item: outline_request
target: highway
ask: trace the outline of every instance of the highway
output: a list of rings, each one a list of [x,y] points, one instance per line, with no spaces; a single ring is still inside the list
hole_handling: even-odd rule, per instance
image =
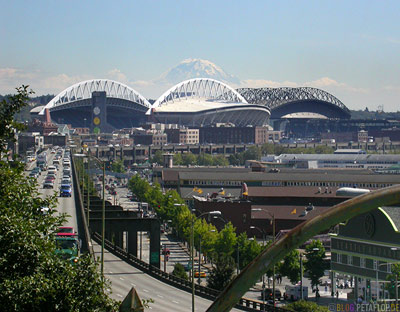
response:
[[[106,278],[111,282],[111,298],[122,301],[133,286],[136,289],[141,299],[152,299],[154,302],[150,304],[149,310],[170,312],[168,311],[183,312],[190,311],[192,306],[192,301],[191,294],[161,282],[154,278],[147,275],[113,255],[107,251],[105,251],[104,273]],[[59,192],[60,180],[62,176],[62,166],[61,164],[57,173],[57,178],[53,189],[42,189],[43,182],[47,173],[45,170],[38,178],[39,193],[44,197],[56,193],[58,200],[57,208],[58,213],[67,213],[69,216],[64,226],[72,226],[77,230],[76,206],[75,208],[74,194],[70,197],[59,197]],[[204,311],[210,306],[212,302],[201,297],[195,296],[195,303],[196,311]],[[95,254],[96,258],[100,259],[101,247],[97,244],[93,242]],[[28,170],[36,166],[35,162],[29,164]],[[51,166],[54,154],[50,154],[49,163]],[[143,258],[146,259],[146,250],[144,250]],[[147,240],[147,236],[143,236],[143,241]],[[232,311],[240,311],[235,309]]]

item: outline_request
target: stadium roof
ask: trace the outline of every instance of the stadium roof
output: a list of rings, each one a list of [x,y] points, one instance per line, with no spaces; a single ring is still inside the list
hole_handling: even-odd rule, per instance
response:
[[[112,80],[102,79],[94,79],[80,82],[69,87],[58,94],[44,107],[42,109],[39,114],[43,116],[45,108],[51,109],[55,107],[66,105],[73,102],[89,99],[92,97],[92,92],[99,91],[106,91],[107,97],[131,101],[142,105],[148,108],[151,106],[147,99],[146,99],[136,91],[124,84]]]

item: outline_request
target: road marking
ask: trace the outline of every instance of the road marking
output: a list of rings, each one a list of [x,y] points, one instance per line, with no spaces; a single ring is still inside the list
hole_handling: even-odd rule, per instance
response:
[[[122,298],[123,296],[119,294],[117,294],[117,296]]]
[[[146,289],[143,289],[144,292],[150,292]]]
[[[133,283],[130,284],[135,287],[137,286]]]
[[[114,272],[110,271],[108,272],[111,274]]]
[[[179,302],[174,300],[171,302],[178,304],[179,304]]]
[[[124,278],[120,277],[120,280],[124,280]]]
[[[157,296],[161,298],[165,298],[163,296],[158,294]]]

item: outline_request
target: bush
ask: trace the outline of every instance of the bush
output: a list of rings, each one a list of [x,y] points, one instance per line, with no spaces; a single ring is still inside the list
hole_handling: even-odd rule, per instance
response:
[[[326,307],[317,305],[315,302],[303,301],[305,300],[301,300],[290,304],[286,306],[287,309],[298,312],[311,312],[309,311],[316,312],[327,312],[330,310]]]
[[[188,276],[187,273],[186,273],[183,265],[179,263],[176,263],[174,267],[174,269],[172,273],[173,275],[183,279],[188,280]]]

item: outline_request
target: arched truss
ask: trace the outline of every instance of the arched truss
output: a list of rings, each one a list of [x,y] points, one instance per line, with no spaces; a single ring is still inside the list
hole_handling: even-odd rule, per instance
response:
[[[326,102],[336,106],[345,112],[345,114],[350,114],[350,110],[338,99],[334,96],[325,91],[316,88],[308,87],[302,87],[296,88],[284,87],[282,88],[242,88],[237,90],[249,103],[266,105],[272,110],[280,106],[293,102],[309,100],[316,100]]]
[[[82,103],[92,97],[92,92],[99,91],[105,91],[108,98],[119,99],[136,103],[150,109],[151,104],[141,95],[133,89],[119,82],[105,79],[96,79],[92,80],[84,81],[73,85],[61,92],[56,96],[38,113],[43,116],[45,108],[50,109],[67,105],[73,102],[80,102]]]
[[[152,107],[158,107],[180,99],[189,98],[202,98],[232,102],[237,103],[247,104],[247,102],[242,95],[241,95],[235,90],[229,86],[219,81],[208,78],[196,78],[194,79],[186,80],[174,86],[159,97]]]

